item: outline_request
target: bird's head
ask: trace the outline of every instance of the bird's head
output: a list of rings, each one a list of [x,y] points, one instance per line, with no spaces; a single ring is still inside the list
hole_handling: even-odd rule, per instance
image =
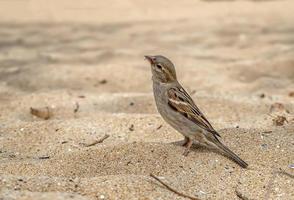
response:
[[[150,62],[151,66],[152,76],[153,74],[153,80],[165,83],[172,82],[177,80],[175,68],[172,62],[167,58],[163,56],[159,55],[155,56],[145,56],[145,60],[146,59]]]

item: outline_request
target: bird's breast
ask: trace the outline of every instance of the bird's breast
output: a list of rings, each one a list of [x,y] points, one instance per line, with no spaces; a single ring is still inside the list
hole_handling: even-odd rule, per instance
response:
[[[178,131],[185,135],[188,134],[188,135],[193,133],[198,130],[199,130],[199,127],[180,113],[171,108],[168,103],[168,98],[167,91],[169,87],[157,83],[153,83],[153,88],[154,96],[157,108],[158,111],[165,121]]]

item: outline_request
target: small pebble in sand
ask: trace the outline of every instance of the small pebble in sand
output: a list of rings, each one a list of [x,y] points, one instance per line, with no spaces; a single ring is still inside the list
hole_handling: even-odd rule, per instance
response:
[[[291,165],[290,163],[289,168],[294,169],[294,163],[292,164]]]
[[[52,110],[47,106],[48,107],[38,108],[32,108],[31,106],[30,111],[30,112],[32,115],[42,119],[47,120],[52,117],[53,113],[52,115]]]
[[[130,127],[129,126],[129,131],[134,131],[134,125],[132,123]]]
[[[207,193],[205,192],[201,190],[200,189],[199,194],[204,195]]]
[[[294,91],[290,92],[289,93],[288,95],[291,97],[294,97]]]
[[[94,87],[98,87],[99,85],[103,85],[107,83],[107,80],[105,79],[103,79],[94,84]]]
[[[261,98],[265,98],[265,94],[263,93],[258,96]]]
[[[273,119],[272,120],[274,125],[277,126],[283,126],[285,122],[288,122],[286,118],[286,117],[278,115],[279,116],[277,116]]]
[[[102,79],[102,80],[98,82],[101,84],[106,84],[107,82],[107,80],[106,79]]]
[[[266,144],[261,144],[261,146],[263,149],[267,149],[268,145]]]

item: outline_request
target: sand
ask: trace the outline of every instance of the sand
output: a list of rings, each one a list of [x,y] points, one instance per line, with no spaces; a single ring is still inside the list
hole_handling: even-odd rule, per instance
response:
[[[59,199],[185,199],[170,191],[149,176],[150,172],[182,193],[204,199],[294,199],[294,44],[294,2],[290,0],[278,1],[163,1],[119,0],[105,1],[30,1],[0,1],[0,199],[36,199],[40,200]],[[147,54],[163,54],[175,62],[179,80],[222,136],[222,141],[249,164],[248,169],[243,169],[227,158],[215,151],[195,146],[187,157],[183,157],[182,136],[163,121],[156,110],[152,92],[150,67],[142,57]],[[50,111],[50,119],[45,120],[30,114],[30,107]],[[86,146],[108,135],[103,142],[90,146]]]

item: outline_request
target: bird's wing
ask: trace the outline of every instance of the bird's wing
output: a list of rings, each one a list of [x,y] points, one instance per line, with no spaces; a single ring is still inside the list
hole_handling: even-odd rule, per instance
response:
[[[168,103],[171,108],[177,111],[190,120],[197,124],[198,126],[211,133],[216,137],[217,136],[221,137],[220,136],[214,129],[210,123],[196,105],[192,99],[189,95],[183,88],[179,86],[176,86],[171,88],[167,91],[168,99]]]

